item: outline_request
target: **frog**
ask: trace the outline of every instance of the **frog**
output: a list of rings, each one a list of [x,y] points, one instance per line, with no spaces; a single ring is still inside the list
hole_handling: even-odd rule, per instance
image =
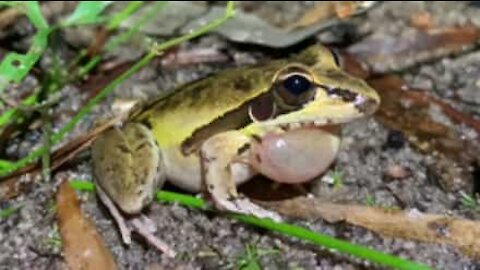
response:
[[[97,138],[92,146],[93,170],[98,185],[122,212],[131,215],[137,214],[150,205],[156,191],[168,182],[188,192],[206,194],[218,210],[255,215],[259,217],[280,218],[274,213],[257,205],[238,192],[238,186],[263,173],[274,181],[287,182],[309,180],[314,174],[322,174],[334,160],[339,150],[339,133],[337,127],[355,120],[372,115],[378,108],[380,101],[379,94],[363,80],[348,74],[342,69],[337,56],[332,50],[321,44],[314,44],[300,52],[281,59],[275,59],[261,64],[231,68],[180,86],[147,103],[129,117],[125,123],[109,130]],[[273,159],[262,164],[261,160],[277,154],[289,158],[302,155],[302,151],[309,147],[307,143],[301,143],[302,139],[319,142],[316,150],[328,154],[315,156],[321,165],[306,176],[294,176],[298,164]],[[293,166],[287,173],[275,173],[277,166]],[[272,145],[292,145],[285,151],[280,151]],[[288,134],[301,129],[309,131],[295,133],[295,139],[289,139]],[[289,179],[282,179],[288,174]]]

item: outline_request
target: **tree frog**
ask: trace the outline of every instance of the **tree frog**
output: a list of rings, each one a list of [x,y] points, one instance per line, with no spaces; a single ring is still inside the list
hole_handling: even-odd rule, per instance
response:
[[[314,45],[287,59],[275,60],[262,65],[234,68],[184,85],[147,104],[137,113],[133,114],[123,126],[111,129],[95,141],[92,147],[93,164],[96,181],[119,208],[127,214],[137,214],[152,201],[154,193],[166,180],[179,187],[191,192],[206,192],[219,209],[268,217],[269,213],[238,194],[236,186],[261,173],[281,182],[294,182],[320,174],[332,163],[339,148],[338,132],[333,131],[336,126],[371,114],[376,111],[380,101],[378,94],[363,81],[347,74],[341,70],[333,53],[323,45]],[[302,153],[308,154],[310,158],[304,160],[309,165],[301,167]],[[294,173],[300,169],[309,171],[306,175]],[[283,173],[279,165],[283,164],[288,168]],[[318,163],[318,169],[309,169]]]

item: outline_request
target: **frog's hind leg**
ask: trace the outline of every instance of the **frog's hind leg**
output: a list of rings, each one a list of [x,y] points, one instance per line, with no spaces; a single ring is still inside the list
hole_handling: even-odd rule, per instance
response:
[[[238,162],[240,156],[246,156],[250,141],[249,137],[237,131],[231,131],[215,135],[203,143],[201,150],[202,173],[206,187],[215,204],[219,209],[233,212],[253,215],[262,218],[270,218],[279,221],[281,219],[279,215],[271,211],[264,209],[238,194],[236,184],[244,181],[256,174],[252,167],[244,162]]]
[[[140,216],[129,220],[129,222],[135,231],[143,237],[147,241],[153,246],[157,249],[168,255],[169,257],[173,258],[178,254],[168,244],[154,235],[156,228],[152,227],[150,223],[153,222],[148,217],[144,216]]]
[[[117,224],[119,228],[121,236],[123,241],[126,245],[130,245],[131,243],[131,230],[127,224],[126,220],[120,212],[113,202],[109,197],[103,190],[98,184],[96,187],[97,194],[102,202],[107,208],[109,212],[112,216]]]

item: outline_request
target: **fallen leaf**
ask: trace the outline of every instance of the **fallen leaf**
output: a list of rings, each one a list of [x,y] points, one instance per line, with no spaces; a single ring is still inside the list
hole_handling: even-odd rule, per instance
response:
[[[315,24],[324,22],[330,19],[346,19],[357,14],[367,8],[372,7],[375,3],[375,1],[329,1],[327,2],[320,2],[300,17],[295,23],[292,24],[287,28],[292,29],[307,27]]]
[[[13,24],[23,15],[21,11],[21,10],[14,8],[7,8],[9,9],[5,9],[0,12],[0,29],[4,29],[9,26]]]
[[[343,222],[362,227],[380,234],[387,236],[418,241],[452,245],[458,248],[467,255],[475,259],[480,259],[480,222],[447,216],[430,214],[425,214],[415,210],[404,211],[355,205],[338,204],[320,201],[314,198],[299,197],[294,199],[274,202],[256,202],[289,217],[304,219],[324,219],[330,223]]]
[[[327,18],[299,29],[293,29],[290,27],[280,27],[269,21],[260,15],[240,9],[236,9],[235,16],[217,28],[213,29],[211,33],[216,33],[231,41],[241,43],[258,45],[275,48],[283,48],[291,46],[307,39],[321,31],[325,31],[354,15],[359,15],[364,13],[371,9],[374,5],[369,3],[379,1],[360,1],[365,4],[358,4],[351,15],[346,18],[341,19],[335,16],[335,8],[333,11],[333,16],[327,16]],[[145,34],[165,37],[178,34],[177,31],[182,34],[188,34],[194,29],[204,26],[205,22],[214,20],[222,16],[225,11],[225,7],[215,6],[210,7],[192,2],[171,1],[165,6],[152,21],[142,26],[141,32]],[[146,5],[145,7],[137,12],[123,23],[122,27],[127,29],[132,27],[134,21],[143,16],[150,6]],[[344,10],[338,10],[338,12],[344,16],[349,13]],[[290,25],[294,22],[287,22],[283,25]]]
[[[198,48],[200,49],[184,50],[177,50],[173,52],[164,54],[164,57],[160,60],[162,68],[169,69],[174,69],[185,66],[192,66],[197,64],[214,63],[226,62],[230,60],[228,55],[215,48]]]
[[[397,164],[387,167],[386,172],[386,176],[392,179],[402,179],[410,176],[411,174],[411,173],[408,168],[405,167]]]
[[[330,2],[320,2],[312,8],[305,13],[299,20],[291,25],[290,28],[291,29],[306,27],[320,22],[324,21],[333,17],[336,15],[335,4],[336,3],[328,1]]]
[[[435,26],[435,22],[430,12],[425,11],[421,11],[413,14],[410,19],[410,25],[420,30],[425,31],[431,29]]]
[[[58,214],[57,214],[60,232],[63,244],[63,250],[67,264],[71,270],[80,269],[84,270],[89,269],[117,269],[116,264],[111,253],[106,247],[101,237],[96,230],[91,221],[86,218],[82,212],[74,190],[71,187],[67,181],[63,181],[59,188],[56,198],[57,200]]]
[[[431,111],[437,108],[455,122],[471,124],[474,129],[480,122],[467,115],[456,110],[449,105],[423,91],[409,89],[401,78],[395,75],[385,75],[385,76],[369,79],[368,83],[377,90],[381,97],[382,102],[375,116],[379,121],[392,130],[401,131],[406,139],[420,151],[432,155],[436,161],[429,165],[431,172],[438,177],[439,183],[444,190],[451,191],[466,190],[470,192],[473,187],[473,174],[474,166],[480,166],[480,158],[478,154],[480,150],[479,142],[466,140],[452,128],[436,121],[432,118]]]
[[[349,47],[347,51],[361,60],[371,65],[374,71],[384,73],[403,69],[414,66],[420,63],[437,59],[452,54],[461,52],[474,47],[480,38],[480,29],[475,26],[462,26],[460,27],[449,27],[437,29],[433,29],[427,32],[421,31],[411,32],[407,35],[400,37],[386,37],[366,39]]]
[[[362,9],[366,7],[370,7],[374,5],[376,1],[334,1],[334,8],[336,16],[341,19],[345,19],[352,16],[357,12]]]

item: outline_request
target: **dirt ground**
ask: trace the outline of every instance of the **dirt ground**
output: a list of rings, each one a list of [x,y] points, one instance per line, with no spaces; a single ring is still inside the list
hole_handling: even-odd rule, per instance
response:
[[[84,210],[94,223],[117,260],[120,269],[235,269],[235,263],[245,254],[247,245],[253,245],[259,250],[275,250],[260,257],[259,262],[266,269],[378,269],[370,264],[354,258],[325,250],[298,240],[215,215],[177,205],[154,203],[147,213],[158,226],[157,236],[165,241],[181,254],[180,259],[170,259],[137,238],[129,248],[123,245],[114,221],[93,193],[78,192]],[[319,179],[313,184],[312,194],[332,199],[364,204],[368,198],[377,205],[419,210],[426,213],[451,214],[478,219],[478,212],[461,209],[459,193],[444,191],[433,178],[428,168],[433,157],[422,153],[406,141],[399,147],[391,146],[396,134],[373,117],[346,124],[343,129],[341,151],[333,169],[343,172],[344,180],[341,194],[336,194],[330,185]],[[27,192],[12,200],[1,202],[2,207],[21,205],[21,209],[10,217],[0,220],[0,269],[58,269],[64,267],[60,245],[52,239],[59,238],[53,206],[58,181],[46,182],[39,179]],[[479,117],[480,85],[480,51],[475,49],[457,56],[447,57],[405,70],[400,75],[413,86],[429,90],[435,95],[446,100],[456,95],[455,107]],[[480,265],[452,246],[424,243],[383,237],[364,229],[346,224],[330,224],[321,220],[313,222],[294,220],[294,223],[322,233],[432,266],[436,269],[479,269]],[[409,24],[412,14],[425,11],[431,14],[438,26],[472,23],[480,26],[480,8],[465,2],[421,2],[386,2],[354,21],[359,31],[373,37],[399,37],[411,31]],[[205,64],[174,70],[159,70],[153,63],[121,85],[117,91],[78,126],[70,138],[86,130],[94,119],[109,110],[109,103],[116,98],[137,95],[156,95],[163,89],[168,89],[225,68],[223,64]],[[61,171],[71,179],[92,180],[90,153],[85,153],[76,160],[75,165]],[[249,47],[234,46],[230,47],[239,63],[253,62],[270,57],[265,51]],[[21,156],[38,143],[39,133],[33,133],[12,142],[6,151],[11,154]],[[229,43],[214,35],[208,35],[184,45],[184,48],[204,48],[209,46],[228,47]],[[400,181],[385,181],[385,168],[399,164],[411,172],[410,176]],[[57,110],[74,110],[86,96],[73,86],[62,90],[64,94],[74,92],[77,98],[65,101]],[[478,139],[478,134],[469,128],[451,123],[446,119],[444,123],[471,139]],[[319,41],[332,39],[331,35],[320,34],[316,37]],[[66,115],[55,123],[60,126],[68,120]],[[401,206],[392,193],[402,197]],[[445,117],[438,111],[434,111],[438,119]]]

